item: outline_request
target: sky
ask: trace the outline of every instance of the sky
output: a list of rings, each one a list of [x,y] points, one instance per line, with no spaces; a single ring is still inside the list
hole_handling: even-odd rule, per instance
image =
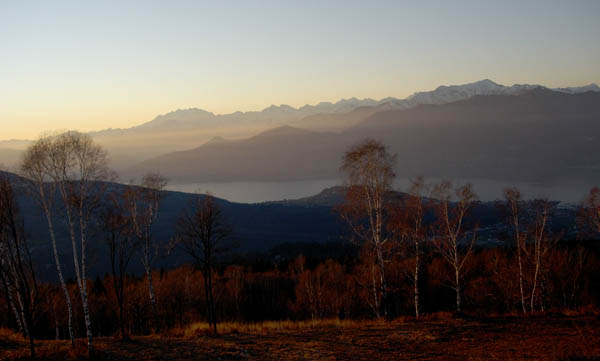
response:
[[[440,85],[461,84],[488,78],[502,84],[528,83],[557,87],[600,83],[600,0],[541,1],[284,1],[0,1],[0,139],[33,138],[45,131],[67,129],[84,131],[134,126],[173,110],[195,107],[222,114],[237,111],[261,110],[272,104],[302,105],[353,97],[379,99],[390,96],[403,98],[417,91],[431,90]]]

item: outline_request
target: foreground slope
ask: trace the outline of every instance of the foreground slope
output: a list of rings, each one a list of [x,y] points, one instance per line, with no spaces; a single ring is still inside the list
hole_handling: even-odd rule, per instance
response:
[[[209,335],[201,328],[195,332],[193,327],[168,335],[134,337],[132,341],[124,342],[111,338],[96,338],[95,343],[99,360],[230,360],[249,359],[272,360],[297,360],[301,359],[318,360],[390,360],[409,359],[432,360],[590,360],[600,358],[600,322],[596,316],[536,316],[525,318],[510,318],[466,319],[438,318],[434,316],[420,320],[384,322],[363,321],[270,322],[255,325],[223,324],[219,335]],[[43,357],[55,360],[74,359],[86,353],[83,340],[73,352],[67,341],[38,341],[39,352]],[[26,347],[16,340],[4,339],[0,336],[0,352],[8,359],[18,359],[27,354]]]

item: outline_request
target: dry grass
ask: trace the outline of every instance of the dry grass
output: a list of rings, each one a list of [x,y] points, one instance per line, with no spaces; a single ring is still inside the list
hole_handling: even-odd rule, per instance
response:
[[[6,341],[20,343],[25,342],[25,341],[22,335],[18,333],[11,329],[5,328],[0,328],[0,338],[2,341]]]
[[[84,340],[78,340],[73,347],[69,341],[64,341],[36,341],[36,359],[45,360],[84,360],[88,359],[87,343]],[[4,350],[0,355],[0,360],[31,360],[27,342],[22,341],[19,347]]]
[[[594,306],[585,306],[577,309],[569,310],[571,309],[566,309],[561,311],[561,315],[562,314],[566,316],[572,317],[591,316],[600,317],[600,309]]]
[[[4,328],[0,328],[0,348],[6,351],[1,354],[0,360],[9,360],[18,358],[18,357],[26,345],[26,342],[21,334],[19,334],[10,329]]]
[[[330,328],[353,328],[364,326],[394,324],[398,325],[407,322],[413,322],[417,320],[414,316],[403,316],[390,322],[373,320],[326,319],[318,320],[292,321],[290,320],[266,321],[254,323],[224,322],[218,324],[218,334],[225,334],[248,333],[259,334],[263,334],[275,332],[290,331]],[[196,322],[184,328],[176,328],[169,331],[168,335],[174,337],[182,337],[186,338],[212,334],[212,330],[207,322]],[[420,319],[422,321],[431,321],[450,320],[455,319],[454,313],[450,312],[440,312],[423,315]]]
[[[223,322],[218,324],[218,334],[234,334],[241,333],[264,334],[276,332],[317,329],[330,328],[347,328],[356,327],[362,324],[373,324],[375,321],[339,320],[341,319],[326,319],[322,320],[294,321],[287,320],[279,321],[267,321],[255,323]],[[184,328],[176,328],[168,332],[168,336],[188,338],[208,335],[213,333],[207,322],[196,322]]]
[[[389,322],[330,320],[295,322],[287,321],[252,323],[225,323],[219,325],[219,334],[210,334],[207,323],[197,323],[183,329],[173,330],[165,334],[136,337],[126,343],[114,338],[96,338],[98,358],[105,360],[243,360],[247,359],[266,360],[338,360],[343,359],[379,361],[405,359],[446,360],[515,360],[526,359],[559,360],[588,360],[600,357],[600,319],[595,316],[562,316],[558,314],[545,316],[484,318],[458,317],[451,313],[441,313],[425,316],[418,320],[408,317]],[[56,360],[78,360],[86,357],[85,342],[81,340],[74,349],[66,341],[48,341],[38,342],[38,351],[42,358]],[[27,352],[26,343],[7,330],[0,330],[0,339],[14,339],[13,343],[0,354],[6,359],[26,358]]]

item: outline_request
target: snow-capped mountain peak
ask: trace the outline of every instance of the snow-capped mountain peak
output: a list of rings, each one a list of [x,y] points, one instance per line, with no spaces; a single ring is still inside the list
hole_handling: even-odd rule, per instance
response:
[[[417,92],[404,99],[389,97],[384,98],[377,101],[369,98],[361,99],[354,97],[341,99],[336,102],[321,102],[314,105],[307,104],[298,108],[284,104],[278,105],[272,105],[260,111],[241,112],[219,115],[196,108],[180,110],[161,115],[149,122],[133,128],[149,130],[203,127],[218,127],[224,124],[254,124],[264,122],[271,125],[286,124],[291,121],[299,121],[304,118],[320,114],[345,114],[361,107],[372,107],[377,106],[381,110],[405,109],[424,104],[434,104],[438,105],[463,100],[480,95],[518,95],[539,88],[574,94],[591,91],[600,92],[600,87],[594,83],[579,87],[570,87],[551,89],[540,85],[520,84],[505,86],[488,79],[484,79],[475,82],[459,85],[442,85],[431,91]]]
[[[585,86],[577,87],[571,87],[557,88],[553,90],[574,94],[581,93],[582,93],[590,91],[596,92],[600,92],[600,87],[596,84],[595,83],[591,83],[591,84]]]

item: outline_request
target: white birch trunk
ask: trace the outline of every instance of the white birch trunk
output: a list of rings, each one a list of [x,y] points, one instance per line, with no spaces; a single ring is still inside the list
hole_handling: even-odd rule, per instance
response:
[[[53,223],[50,215],[49,210],[45,209],[46,217],[47,221],[52,244],[55,262],[56,267],[60,283],[65,296],[65,301],[67,306],[68,316],[68,323],[69,335],[71,343],[74,344],[74,340],[73,319],[72,306],[70,297],[68,289],[63,275],[58,253]]]
[[[10,306],[14,314],[17,324],[20,333],[21,333],[25,335],[26,333],[25,332],[24,323],[19,312],[18,311],[14,303],[11,287],[7,286],[8,299],[9,303]]]
[[[86,332],[88,340],[88,349],[91,354],[93,351],[93,338],[91,322],[89,311],[88,302],[87,290],[86,269],[86,224],[84,220],[83,215],[81,208],[80,209],[80,215],[79,213],[80,221],[81,245],[81,278],[80,287],[84,317],[86,328]]]
[[[420,265],[419,242],[417,239],[415,242],[416,255],[415,258],[414,282],[414,293],[415,313],[415,317],[418,319],[420,315],[419,304],[420,300],[419,299],[419,276],[420,268],[419,270]]]

